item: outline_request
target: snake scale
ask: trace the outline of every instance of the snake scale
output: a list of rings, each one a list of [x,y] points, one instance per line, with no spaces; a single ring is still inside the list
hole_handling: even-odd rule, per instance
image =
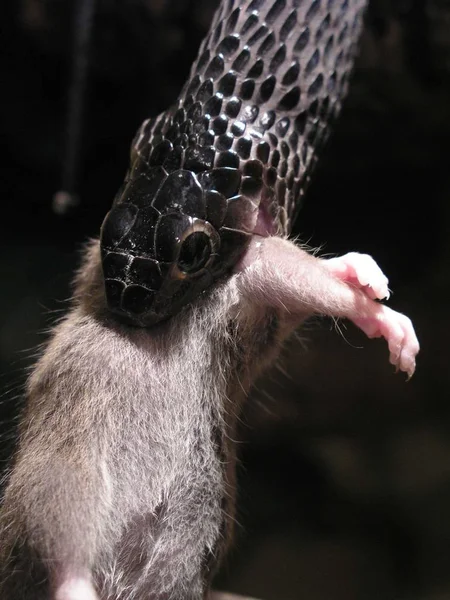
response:
[[[330,123],[339,111],[354,57],[366,0],[222,0],[178,100],[169,110],[144,122],[132,142],[130,168],[102,227],[101,244],[106,296],[109,309],[134,325],[149,326],[174,314],[231,269],[243,254],[252,235],[287,234],[299,208],[320,148],[327,136]]]

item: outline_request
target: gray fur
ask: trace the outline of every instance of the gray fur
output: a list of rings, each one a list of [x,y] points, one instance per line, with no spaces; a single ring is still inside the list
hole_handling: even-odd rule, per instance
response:
[[[215,566],[232,534],[234,507],[235,424],[241,402],[259,369],[278,352],[276,320],[270,311],[246,310],[237,291],[236,275],[170,321],[148,331],[120,325],[105,310],[98,244],[95,240],[88,248],[76,281],[73,308],[55,330],[28,383],[27,407],[21,421],[20,440],[0,515],[0,599],[5,600],[47,600],[60,569],[77,572],[91,571],[102,600],[200,599],[204,594]]]
[[[371,284],[345,279],[346,268],[333,272],[337,264],[312,256],[291,242],[275,237],[261,239],[255,235],[237,272],[169,321],[147,330],[121,325],[105,310],[98,242],[91,243],[76,281],[73,308],[59,325],[29,380],[27,409],[22,418],[19,444],[0,514],[0,599],[9,600],[86,600],[80,592],[66,592],[75,580],[97,590],[101,600],[201,600],[208,592],[211,576],[229,542],[233,526],[236,421],[243,401],[258,373],[278,356],[282,340],[312,313],[349,318],[371,337],[384,336],[388,342],[391,363],[412,376],[419,345],[410,320],[373,299],[387,295],[386,279],[370,257],[363,257],[361,276]],[[338,259],[341,265],[358,264],[353,254]],[[55,598],[54,589],[64,590]]]

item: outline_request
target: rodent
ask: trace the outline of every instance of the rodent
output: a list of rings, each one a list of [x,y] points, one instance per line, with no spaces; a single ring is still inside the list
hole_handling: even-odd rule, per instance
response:
[[[0,516],[0,597],[4,600],[195,600],[208,597],[212,575],[231,540],[233,530],[236,450],[233,442],[238,414],[254,379],[276,358],[286,337],[311,314],[325,314],[350,318],[371,337],[381,335],[388,340],[392,363],[412,376],[419,347],[410,320],[373,299],[387,295],[387,280],[371,258],[364,255],[352,254],[326,261],[279,237],[253,238],[247,253],[231,277],[218,283],[174,317],[148,330],[118,323],[107,310],[102,282],[98,240],[88,244],[76,281],[71,311],[57,326],[28,383],[27,404],[21,422],[18,447],[8,478]]]

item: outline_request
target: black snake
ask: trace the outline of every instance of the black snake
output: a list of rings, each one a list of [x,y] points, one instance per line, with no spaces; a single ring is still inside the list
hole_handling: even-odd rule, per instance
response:
[[[222,0],[186,82],[175,105],[165,112],[144,122],[132,142],[130,168],[102,227],[101,244],[106,297],[109,309],[133,325],[149,326],[175,313],[233,268],[244,252],[252,235],[287,235],[299,208],[320,148],[326,138],[330,123],[339,111],[356,50],[367,0]]]

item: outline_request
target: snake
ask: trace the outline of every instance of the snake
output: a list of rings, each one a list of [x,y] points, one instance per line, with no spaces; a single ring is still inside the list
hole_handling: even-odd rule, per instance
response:
[[[150,327],[176,314],[236,268],[253,236],[289,235],[302,203],[321,150],[340,111],[356,56],[367,0],[221,0],[186,81],[177,100],[168,110],[143,122],[132,141],[129,168],[101,227],[100,243],[105,295],[108,309],[121,320],[138,327]]]

